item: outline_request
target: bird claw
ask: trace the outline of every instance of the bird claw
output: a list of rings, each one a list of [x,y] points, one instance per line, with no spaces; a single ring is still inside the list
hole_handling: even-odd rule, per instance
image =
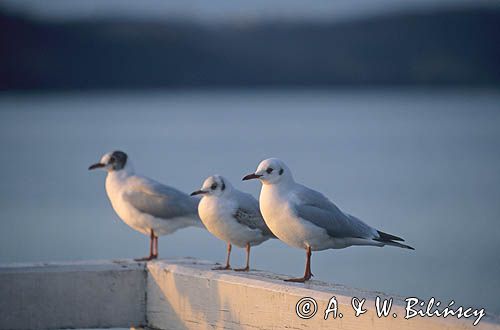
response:
[[[231,270],[231,267],[228,265],[224,266],[216,267],[212,268],[212,270]]]
[[[300,278],[296,278],[286,279],[283,281],[288,282],[304,283],[306,281],[310,280],[313,275],[312,273],[305,276],[304,276]]]
[[[283,280],[286,282],[290,282],[303,283],[307,280],[303,277],[301,278],[295,278],[287,279]]]
[[[242,268],[238,268],[234,269],[234,271],[245,272],[249,272],[250,268],[249,267],[246,267]]]
[[[158,255],[149,255],[151,256],[141,258],[137,258],[133,260],[139,262],[144,261],[150,261],[154,259],[157,259],[158,257]]]

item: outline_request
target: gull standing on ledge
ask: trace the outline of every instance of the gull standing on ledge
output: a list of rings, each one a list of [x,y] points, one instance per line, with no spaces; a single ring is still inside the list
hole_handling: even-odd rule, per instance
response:
[[[186,194],[174,188],[166,186],[146,177],[135,175],[127,154],[121,151],[115,151],[106,154],[101,158],[100,162],[90,166],[89,170],[101,168],[108,172],[105,185],[108,197],[116,213],[130,227],[150,237],[150,253],[148,257],[140,258],[135,261],[147,261],[158,258],[158,236],[170,234],[181,228],[191,226],[204,227],[197,214],[198,199],[190,197]]]
[[[218,238],[228,243],[227,248],[227,252],[226,265],[213,269],[218,270],[224,270],[231,269],[230,264],[230,256],[232,244],[242,248],[246,247],[246,268],[234,269],[236,271],[249,271],[250,248],[260,244],[270,238],[276,238],[266,225],[259,210],[259,203],[252,195],[242,192],[236,189],[224,178],[218,175],[214,175],[207,178],[204,182],[201,189],[192,193],[191,196],[196,195],[203,195],[198,207],[199,216],[209,232]]]
[[[265,159],[260,163],[255,173],[245,176],[242,180],[259,179],[262,183],[260,198],[260,208],[266,224],[277,237],[289,245],[297,248],[306,249],[306,262],[305,273],[303,277],[285,280],[293,282],[303,282],[308,280],[312,277],[311,266],[311,251],[319,251],[327,249],[340,249],[355,245],[365,245],[381,247],[385,245],[389,245],[414,250],[410,246],[400,243],[403,239],[372,228],[359,219],[342,211],[338,207],[322,194],[295,182],[289,169],[284,162],[276,158]]]

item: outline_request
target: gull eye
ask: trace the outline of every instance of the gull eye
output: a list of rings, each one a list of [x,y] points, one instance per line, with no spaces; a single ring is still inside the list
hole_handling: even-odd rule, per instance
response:
[[[109,163],[113,163],[117,160],[113,157],[112,157],[109,159]]]
[[[211,186],[211,189],[214,190],[217,188],[217,183],[213,183]]]
[[[270,174],[273,172],[273,168],[269,167],[269,169],[268,167],[266,171],[269,175]]]

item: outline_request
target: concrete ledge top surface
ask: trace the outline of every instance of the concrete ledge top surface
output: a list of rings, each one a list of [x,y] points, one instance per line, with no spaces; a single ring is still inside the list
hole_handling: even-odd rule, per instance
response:
[[[104,271],[111,270],[109,271],[132,270],[145,270],[146,262],[137,262],[131,259],[117,259],[115,260],[91,260],[73,261],[51,262],[19,263],[8,263],[0,264],[0,273],[38,272],[48,272],[55,271],[53,272],[98,271]]]
[[[252,269],[250,272],[238,272],[231,270],[215,271],[211,269],[219,264],[209,261],[193,259],[194,258],[183,258],[181,259],[158,260],[147,263],[148,268],[157,268],[177,273],[175,274],[194,275],[198,277],[232,283],[263,288],[273,291],[299,295],[303,296],[314,292],[315,297],[330,298],[335,294],[338,299],[344,296],[349,298],[349,304],[352,297],[361,297],[374,300],[378,296],[381,298],[394,298],[394,303],[399,302],[403,304],[404,298],[396,295],[390,295],[386,293],[355,288],[348,287],[341,284],[336,284],[315,280],[314,279],[305,283],[301,283],[285,282],[284,279],[290,278],[290,275],[278,274],[265,271]]]
[[[314,280],[304,283],[294,283],[282,281],[290,276],[258,270],[252,270],[247,273],[230,270],[216,271],[211,269],[218,264],[208,261],[187,258],[182,259],[160,260],[150,262],[146,265],[149,274],[165,274],[172,273],[175,277],[182,276],[189,277],[222,283],[259,289],[295,297],[312,297],[325,305],[334,295],[339,304],[350,307],[352,298],[366,299],[366,305],[372,305],[377,296],[383,299],[393,299],[393,311],[403,315],[406,307],[405,297],[398,295],[350,287],[340,284],[335,284]],[[468,328],[469,321],[460,320],[453,318],[429,318],[428,320],[437,324],[444,324],[447,329],[455,324],[457,329]],[[480,330],[486,324],[491,324],[496,330],[500,325],[500,317],[487,312],[482,320]],[[157,277],[163,281],[165,277]]]

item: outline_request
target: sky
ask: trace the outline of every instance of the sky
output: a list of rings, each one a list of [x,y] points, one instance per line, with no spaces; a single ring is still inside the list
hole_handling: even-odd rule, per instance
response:
[[[139,1],[129,0],[110,0],[106,1],[94,0],[77,1],[73,0],[52,0],[48,1],[28,0],[0,0],[0,7],[15,11],[19,11],[43,18],[60,20],[107,17],[112,16],[140,19],[188,18],[203,21],[219,21],[241,19],[249,20],[282,19],[300,19],[317,20],[337,18],[345,18],[401,11],[426,10],[430,8],[473,6],[483,5],[500,7],[500,2],[488,0],[346,0],[319,0],[312,2],[297,0],[278,0],[274,1],[258,0],[250,2],[243,0],[213,0],[209,1],[199,0],[168,1],[156,0]]]

